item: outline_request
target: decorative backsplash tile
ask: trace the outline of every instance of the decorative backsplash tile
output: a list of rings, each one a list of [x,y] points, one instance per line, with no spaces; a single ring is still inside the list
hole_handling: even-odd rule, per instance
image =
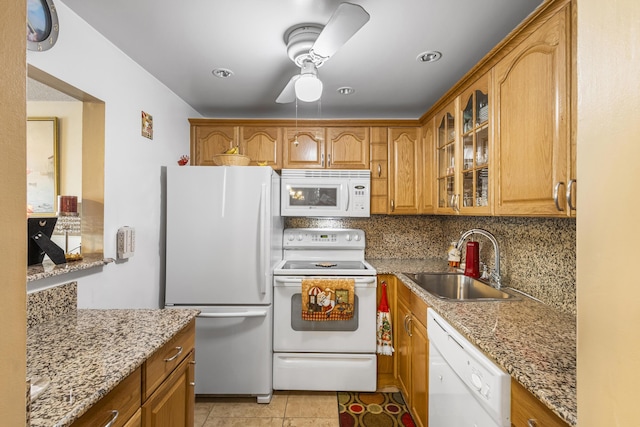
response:
[[[66,284],[27,294],[27,328],[40,323],[48,321],[54,318],[71,312],[77,310],[77,282],[74,281]]]
[[[501,255],[501,273],[503,285],[518,289],[566,313],[576,315],[576,220],[571,218],[478,217],[460,216],[396,216],[374,215],[369,218],[322,219],[318,218],[286,218],[285,227],[352,228],[363,229],[367,238],[366,257],[370,259],[405,259],[446,258],[446,252],[450,242],[457,241],[463,232],[473,228],[482,228],[494,234],[498,242]],[[480,259],[492,269],[494,261],[492,245],[484,237],[478,236],[481,248]]]

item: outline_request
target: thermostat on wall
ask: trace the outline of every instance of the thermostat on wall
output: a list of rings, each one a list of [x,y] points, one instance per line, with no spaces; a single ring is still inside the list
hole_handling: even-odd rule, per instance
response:
[[[135,229],[131,227],[125,226],[118,229],[117,236],[117,259],[125,259],[129,258],[134,255],[135,247]]]

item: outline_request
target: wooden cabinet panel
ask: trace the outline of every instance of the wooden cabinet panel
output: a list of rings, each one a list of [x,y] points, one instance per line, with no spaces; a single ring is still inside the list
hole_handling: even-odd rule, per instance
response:
[[[260,162],[265,162],[270,166],[277,170],[282,168],[283,129],[279,127],[255,127],[245,126],[240,128],[240,152],[245,155],[251,158],[251,165],[256,165]]]
[[[239,128],[238,126],[219,126],[191,125],[191,143],[190,156],[192,165],[215,165],[212,159],[214,155],[222,153],[233,146],[237,145]]]
[[[377,388],[381,389],[396,385],[395,376],[395,357],[393,354],[389,356],[377,354]],[[380,302],[381,297],[382,283],[383,281],[387,283],[387,298],[390,309],[392,330],[393,335],[397,334],[396,327],[396,323],[393,317],[395,315],[396,299],[396,279],[394,275],[378,275],[377,280],[377,297],[376,301]]]
[[[570,132],[568,119],[570,71],[568,37],[569,8],[568,5],[550,18],[500,61],[495,68],[496,128],[495,137],[497,157],[497,184],[495,210],[496,214],[515,215],[565,216],[567,211],[564,195],[566,191],[569,155]],[[560,194],[559,203],[564,212],[557,211],[553,197],[554,187],[559,184]]]
[[[195,320],[192,320],[187,326],[150,357],[144,365],[143,378],[144,383],[143,388],[143,400],[145,400],[154,392],[173,370],[186,358],[190,351],[194,349],[195,343]]]
[[[390,181],[389,189],[390,213],[395,214],[417,214],[419,201],[419,174],[421,157],[420,136],[420,128],[409,127],[405,128],[388,128]]]
[[[327,160],[327,168],[342,169],[369,169],[369,127],[350,127],[330,128],[327,129],[327,140],[326,144]]]
[[[568,427],[568,424],[563,421],[554,413],[521,385],[516,380],[511,379],[511,422],[513,427],[529,427],[533,426],[540,427]]]
[[[372,127],[370,130],[370,160],[371,182],[371,195],[370,214],[388,214],[388,136],[386,127]]]
[[[421,181],[420,185],[421,193],[419,207],[420,213],[432,213],[435,211],[434,196],[434,185],[436,176],[435,171],[434,159],[435,149],[435,125],[434,119],[429,119],[422,128],[422,149],[421,170],[420,177]]]
[[[147,427],[192,427],[194,422],[194,412],[195,400],[193,380],[193,375],[194,351],[192,350],[180,364],[145,403],[142,407],[142,426]]]
[[[120,383],[104,397],[94,405],[83,415],[72,424],[73,427],[89,427],[102,426],[106,425],[115,418],[112,427],[122,427],[136,412],[141,404],[141,369],[139,368]]]
[[[408,307],[398,298],[397,309],[398,314],[397,317],[398,326],[396,327],[397,335],[395,353],[397,361],[397,374],[400,387],[403,392],[405,397],[409,398],[411,390],[411,340],[410,331],[411,313]]]
[[[428,427],[428,365],[429,345],[426,327],[416,320],[412,324],[411,351],[411,385],[410,410],[418,427]],[[415,313],[414,319],[419,316]]]
[[[125,427],[142,427],[142,411],[140,407],[137,411],[129,420],[124,426]]]
[[[324,128],[316,127],[315,128],[307,127],[305,128],[290,128],[286,129],[286,138],[283,150],[283,168],[325,168],[325,135]]]

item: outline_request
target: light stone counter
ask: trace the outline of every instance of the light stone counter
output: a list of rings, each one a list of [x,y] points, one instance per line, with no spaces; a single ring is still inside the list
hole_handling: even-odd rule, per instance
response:
[[[27,376],[48,376],[52,383],[31,405],[31,427],[68,426],[136,369],[158,349],[183,328],[198,314],[198,310],[182,309],[154,309],[90,310],[75,311],[29,327],[27,341]]]
[[[366,260],[376,268],[378,274],[393,274],[405,285],[441,315],[471,342],[486,354],[562,419],[572,426],[577,426],[576,369],[576,317],[513,292],[520,297],[520,301],[474,302],[449,302],[432,296],[402,273],[433,272],[448,271],[447,262],[440,259],[414,260]]]

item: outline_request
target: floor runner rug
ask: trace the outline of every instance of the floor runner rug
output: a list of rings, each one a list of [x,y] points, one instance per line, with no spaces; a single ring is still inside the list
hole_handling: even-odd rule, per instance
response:
[[[408,410],[400,392],[338,392],[339,417],[340,427],[415,427],[415,424]]]

